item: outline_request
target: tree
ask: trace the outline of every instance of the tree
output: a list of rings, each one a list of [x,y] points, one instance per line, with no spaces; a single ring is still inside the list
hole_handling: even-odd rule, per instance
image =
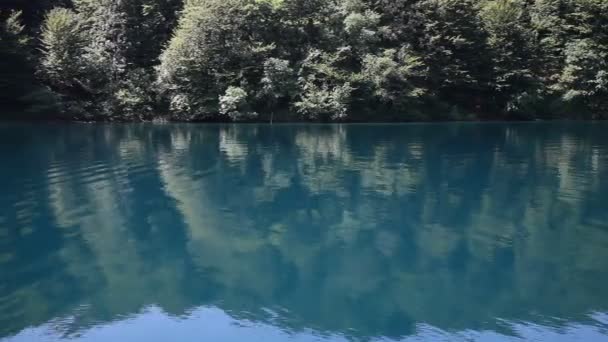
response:
[[[221,93],[231,85],[238,85],[244,89],[259,83],[263,73],[263,62],[275,46],[265,40],[264,29],[260,30],[268,15],[273,11],[270,3],[250,0],[192,0],[187,2],[176,31],[167,48],[161,56],[161,64],[158,70],[160,83],[166,95],[170,98],[172,118],[191,119],[210,118],[218,112],[219,106],[218,100]]]
[[[220,114],[226,115],[234,121],[238,121],[257,117],[257,113],[251,111],[250,106],[247,100],[248,95],[247,95],[246,91],[239,87],[229,86],[224,95],[220,96],[219,100],[220,108]]]
[[[0,61],[0,101],[5,107],[3,117],[28,118],[36,118],[53,111],[58,99],[40,84],[35,75],[37,61],[33,49],[34,44],[22,22],[21,12],[14,11],[6,13],[0,13]]]
[[[30,40],[28,36],[24,33],[25,27],[20,23],[21,12],[13,12],[8,14],[7,18],[0,23],[0,58],[3,62],[0,67],[0,102],[10,104],[16,105],[15,99],[23,96],[27,91],[19,80],[25,75],[32,75],[31,71],[30,56],[28,56],[27,51]]]
[[[261,113],[256,119],[265,120],[279,110],[286,119],[289,110],[303,120],[420,119],[465,118],[493,118],[522,119],[577,116],[577,112],[591,112],[590,117],[605,117],[605,58],[608,52],[608,2],[601,0],[154,0],[6,0],[1,4],[0,55],[5,62],[0,68],[3,101],[15,107],[30,107],[34,112],[59,98],[70,118],[89,120],[148,120],[161,116],[173,120],[232,120],[228,113]]]
[[[593,114],[593,118],[608,118],[608,49],[604,46],[599,45],[591,39],[582,39],[567,44],[565,52],[566,58],[565,66],[555,87],[563,93],[564,100],[569,101],[579,101],[587,105],[591,110]]]
[[[262,90],[261,97],[267,101],[267,107],[271,112],[271,116],[270,121],[273,122],[274,118],[274,111],[276,106],[281,104],[280,102],[288,101],[292,97],[295,90],[295,75],[293,70],[290,66],[289,61],[271,57],[264,62],[264,76],[261,81],[262,85]],[[285,103],[282,104],[287,107]]]
[[[0,4],[0,11],[7,12],[20,12],[20,20],[24,27],[25,32],[31,35],[37,34],[47,12],[55,7],[67,7],[71,5],[71,0],[3,0]]]
[[[591,112],[593,117],[604,117],[607,109],[605,102],[605,74],[608,70],[605,63],[608,43],[608,3],[600,0],[536,0],[530,10],[532,20],[539,38],[539,45],[542,52],[535,62],[540,65],[539,70],[545,91],[561,98],[567,103],[582,105]]]
[[[298,97],[294,105],[296,112],[307,119],[319,119],[324,121],[331,120],[341,120],[346,118],[348,114],[353,88],[351,83],[350,74],[343,69],[339,67],[344,58],[350,56],[350,48],[345,48],[333,53],[329,53],[314,49],[310,51],[308,55],[301,65],[298,74]]]
[[[486,2],[482,7],[480,13],[484,29],[488,34],[488,44],[490,51],[493,71],[491,83],[499,110],[508,113],[519,112],[522,100],[538,91],[534,61],[537,55],[535,37],[529,17],[526,12],[526,2],[518,0],[497,0]]]
[[[557,81],[564,65],[564,49],[569,35],[566,20],[566,12],[567,14],[570,0],[535,0],[528,8],[529,13],[536,37],[538,50],[542,51],[533,62],[539,66],[538,70],[540,78],[546,88]]]
[[[74,10],[57,8],[49,12],[43,24],[41,38],[42,48],[41,71],[53,89],[64,97],[67,111],[76,116],[87,119],[122,120],[139,120],[152,118],[156,104],[155,89],[151,87],[154,77],[153,67],[157,62],[165,38],[167,38],[179,4],[178,0],[156,0],[152,1],[134,0],[74,0]]]
[[[397,51],[394,49],[388,49],[379,55],[368,55],[363,59],[363,79],[370,83],[375,95],[383,102],[389,104],[397,109],[402,111],[406,109],[406,105],[415,101],[425,94],[426,90],[423,85],[426,75],[426,68],[421,58],[413,54],[406,46]]]
[[[57,89],[63,92],[68,92],[80,90],[88,91],[91,87],[83,83],[86,79],[86,67],[81,57],[84,51],[86,44],[85,28],[83,21],[79,15],[70,9],[57,8],[48,13],[43,24],[41,39],[41,43],[43,54],[41,61],[41,71],[50,84]]]
[[[487,94],[488,78],[490,67],[486,33],[482,28],[477,10],[478,0],[421,0],[413,6],[413,11],[409,26],[415,38],[412,43],[412,47],[422,58],[424,62],[428,67],[428,86],[441,100],[473,109],[478,109]]]
[[[342,15],[344,16],[343,23],[343,28],[346,40],[352,47],[356,49],[358,54],[361,55],[366,52],[373,51],[376,44],[379,40],[380,36],[379,32],[380,28],[381,15],[377,12],[370,8],[361,0],[344,0],[341,7]]]
[[[379,26],[383,28],[381,32],[382,39],[388,48],[396,48],[405,43],[411,43],[417,39],[412,34],[413,21],[415,20],[415,5],[421,0],[373,0],[369,2],[374,10],[380,14],[380,21]]]

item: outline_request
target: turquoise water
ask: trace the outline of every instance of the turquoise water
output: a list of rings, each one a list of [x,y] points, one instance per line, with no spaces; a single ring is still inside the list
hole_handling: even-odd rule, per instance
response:
[[[172,125],[0,124],[0,342],[59,341],[597,341],[608,341],[608,124],[594,123],[355,125]]]

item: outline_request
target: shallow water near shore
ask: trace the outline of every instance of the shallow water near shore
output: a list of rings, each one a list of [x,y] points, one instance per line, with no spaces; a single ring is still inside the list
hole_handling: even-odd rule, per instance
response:
[[[608,341],[608,123],[556,122],[552,123],[476,123],[356,125],[94,124],[0,124],[0,342],[59,341],[572,341]]]

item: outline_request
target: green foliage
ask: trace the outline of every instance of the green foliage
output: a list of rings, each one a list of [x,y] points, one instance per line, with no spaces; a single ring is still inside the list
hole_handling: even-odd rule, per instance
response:
[[[346,118],[348,113],[348,107],[352,90],[350,83],[345,83],[341,85],[337,85],[330,88],[326,83],[320,86],[313,83],[306,83],[302,85],[302,93],[300,99],[294,105],[298,113],[304,117],[313,120],[318,119],[325,120],[329,119],[334,120],[341,120]]]
[[[596,118],[602,117],[604,118],[608,117],[608,50],[606,47],[597,45],[592,39],[581,39],[567,45],[565,51],[566,59],[565,66],[556,87],[563,94],[563,98],[567,101],[575,101],[579,100],[587,103],[594,111]]]
[[[363,62],[363,79],[370,83],[375,95],[382,101],[394,105],[398,107],[402,107],[421,97],[426,93],[426,89],[420,86],[424,81],[426,74],[426,69],[424,63],[421,58],[412,54],[408,49],[404,47],[397,51],[393,49],[384,50],[381,55],[366,55]]]
[[[48,13],[42,26],[41,39],[42,56],[39,69],[50,86],[64,98],[65,108],[70,115],[85,119],[118,120],[142,120],[152,117],[155,110],[160,106],[153,86],[155,77],[153,68],[164,44],[168,38],[179,5],[178,1],[172,0],[74,0],[74,9],[55,8]]]
[[[266,42],[263,30],[258,29],[267,18],[272,9],[268,3],[245,0],[190,0],[186,4],[174,35],[160,59],[161,63],[158,69],[160,82],[166,95],[170,98],[172,117],[182,119],[196,119],[210,117],[218,112],[218,99],[223,90],[235,84],[247,89],[248,84],[257,84],[262,76],[265,57],[274,49],[273,45]]]
[[[32,50],[32,40],[28,34],[22,19],[22,12],[18,11],[0,13],[0,62],[0,102],[4,107],[4,113],[14,111],[21,114],[15,117],[19,119],[30,118],[37,118],[43,114],[47,114],[49,110],[53,110],[57,100],[43,87],[39,83],[34,76],[36,60]],[[8,118],[5,113],[1,118]]]
[[[156,99],[155,89],[149,86],[154,83],[155,76],[146,69],[140,68],[128,71],[124,78],[120,82],[118,89],[115,94],[117,111],[125,119],[138,121],[154,119],[154,106]]]
[[[10,44],[12,42],[17,46],[23,47],[28,43],[29,39],[27,36],[23,35],[25,27],[21,22],[21,12],[12,12],[3,24],[3,39]]]
[[[519,0],[496,0],[485,3],[480,10],[480,16],[488,36],[488,45],[490,49],[493,69],[491,84],[496,100],[496,104],[500,110],[509,113],[520,113],[522,109],[527,107],[522,104],[532,100],[530,94],[534,93],[537,82],[532,62],[537,54],[534,36],[530,20],[525,11],[526,2]]]
[[[12,56],[13,58],[19,56],[19,58],[25,57],[26,59],[30,58],[27,54],[27,49],[31,39],[25,33],[25,27],[21,22],[21,12],[15,11],[17,12],[10,12],[2,22],[0,22],[0,40],[2,48],[0,51],[7,58]],[[0,13],[0,18],[3,18],[1,11]]]
[[[220,96],[219,100],[220,108],[220,114],[226,115],[235,121],[256,118],[257,113],[250,111],[250,107],[247,100],[247,94],[245,90],[239,87],[229,86],[224,95]]]
[[[289,65],[289,61],[275,58],[269,58],[264,63],[264,76],[261,81],[263,85],[263,93],[272,98],[288,97],[293,91],[294,83],[294,71]]]
[[[488,70],[492,64],[488,61],[487,42],[487,34],[482,28],[477,9],[477,0],[422,0],[415,4],[411,20],[411,26],[417,37],[414,41],[412,46],[418,52],[429,69],[429,85],[431,90],[435,92],[441,97],[457,103],[466,101],[470,101],[471,94],[479,94],[487,84]]]
[[[362,12],[352,12],[348,14],[344,20],[344,31],[347,33],[348,37],[352,44],[359,46],[363,48],[367,48],[378,40],[377,28],[380,22],[380,14],[368,9]]]
[[[48,13],[43,24],[41,38],[41,46],[43,50],[43,56],[41,60],[41,71],[47,79],[49,83],[58,88],[68,91],[72,88],[86,86],[82,85],[83,79],[86,75],[86,71],[82,55],[86,42],[83,21],[78,14],[69,9],[57,8]]]
[[[264,62],[264,73],[261,81],[262,87],[259,96],[262,102],[266,103],[265,109],[270,111],[271,121],[273,120],[275,110],[281,107],[287,107],[290,100],[295,96],[296,90],[296,78],[295,73],[288,60],[279,59],[271,57]]]
[[[353,89],[350,77],[351,75],[344,71],[340,66],[349,55],[350,50],[347,47],[334,53],[329,53],[318,50],[311,50],[306,58],[302,63],[299,71],[298,86],[298,95],[297,100],[294,104],[297,113],[306,119],[335,120],[342,120],[347,117]]]
[[[27,62],[28,56],[23,52],[29,41],[27,36],[23,33],[24,27],[20,22],[21,12],[8,13],[8,17],[0,23],[0,58],[3,62],[0,65],[0,102],[14,105],[15,101],[14,97],[23,92],[21,91],[15,91],[14,86],[19,84],[21,77],[28,72],[29,66]]]
[[[477,118],[531,119],[541,117],[580,117],[570,109],[579,106],[593,118],[607,117],[608,2],[599,0],[192,0],[38,0],[11,5],[17,11],[2,11],[0,57],[6,62],[0,67],[3,102],[14,104],[42,100],[46,104],[60,98],[65,112],[71,118],[91,120],[147,120],[160,117],[172,120],[231,120],[252,119],[248,113],[260,112],[259,119],[290,111],[307,120],[414,119],[418,120]],[[41,79],[54,93],[40,87]],[[31,103],[32,107],[41,108],[41,103]]]

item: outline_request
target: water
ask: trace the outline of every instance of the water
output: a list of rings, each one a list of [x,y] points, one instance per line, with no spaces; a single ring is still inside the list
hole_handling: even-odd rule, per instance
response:
[[[553,123],[493,124],[353,125],[171,125],[1,124],[0,134],[0,342],[59,341],[597,341],[608,341],[608,123]]]

